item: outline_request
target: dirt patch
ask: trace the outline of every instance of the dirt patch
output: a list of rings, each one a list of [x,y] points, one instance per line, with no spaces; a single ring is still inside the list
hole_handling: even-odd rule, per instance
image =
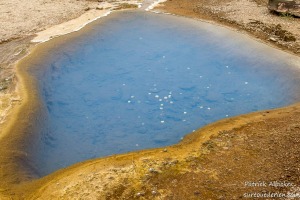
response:
[[[208,126],[184,138],[183,142],[172,147],[143,151],[86,162],[43,178],[26,189],[29,193],[25,194],[26,199],[46,199],[50,197],[57,199],[68,197],[90,199],[126,199],[130,200],[137,199],[158,199],[176,200],[187,199],[240,199],[255,194],[299,194],[300,182],[300,151],[298,146],[300,141],[300,109],[299,105],[274,111],[267,111],[222,121]]]
[[[245,31],[251,35],[264,41],[269,44],[298,55],[300,55],[300,18],[295,18],[291,16],[282,16],[271,13],[267,7],[267,1],[263,0],[258,0],[254,1],[248,0],[233,0],[219,1],[197,0],[192,1],[186,0],[170,0],[165,2],[163,7],[159,7],[162,11],[184,16],[202,19],[209,20],[231,27],[240,31]]]
[[[13,0],[11,1],[0,2],[0,76],[0,132],[1,134],[2,125],[14,104],[16,99],[21,100],[17,93],[16,88],[18,80],[17,80],[14,67],[16,61],[24,57],[35,44],[31,44],[31,39],[33,39],[36,33],[57,25],[67,21],[69,22],[73,19],[85,14],[86,16],[81,18],[81,22],[74,20],[73,24],[65,24],[59,27],[63,30],[59,31],[57,27],[53,32],[58,33],[72,29],[74,24],[80,27],[89,20],[91,20],[100,15],[100,10],[111,9],[106,6],[113,6],[118,10],[122,9],[137,8],[136,2],[130,1],[122,1],[110,0],[106,1],[86,0],[71,0],[67,1],[51,0],[41,0],[19,1]]]

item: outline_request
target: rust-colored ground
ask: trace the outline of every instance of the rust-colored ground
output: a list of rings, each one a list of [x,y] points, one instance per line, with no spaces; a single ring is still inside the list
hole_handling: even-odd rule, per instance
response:
[[[133,153],[96,160],[86,162],[58,172],[26,186],[19,191],[13,191],[20,195],[26,189],[28,193],[23,194],[25,199],[75,199],[168,199],[172,200],[197,199],[239,199],[254,193],[267,193],[298,194],[300,187],[300,151],[299,147],[300,139],[300,109],[299,104],[288,108],[271,111],[266,111],[224,120],[207,126],[200,130],[186,137],[180,144],[170,147]],[[268,186],[249,187],[245,184],[249,182],[264,183]],[[272,186],[273,181],[289,184],[284,187]]]
[[[222,0],[224,1],[216,0],[168,0],[160,10],[178,15],[201,19],[210,20],[226,26],[232,27],[238,30],[249,34],[260,39],[265,42],[271,45],[298,55],[300,54],[300,18],[295,18],[291,16],[282,16],[270,13],[267,7],[267,0]]]

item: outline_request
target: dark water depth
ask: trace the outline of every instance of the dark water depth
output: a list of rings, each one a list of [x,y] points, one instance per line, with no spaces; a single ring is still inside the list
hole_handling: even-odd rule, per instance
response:
[[[186,19],[141,12],[125,12],[109,16],[96,23],[89,32],[49,51],[47,57],[31,73],[37,77],[42,96],[48,112],[48,120],[44,129],[40,131],[41,141],[36,157],[36,164],[42,176],[58,169],[83,160],[141,149],[159,147],[176,143],[185,135],[207,124],[220,119],[254,111],[279,107],[295,102],[294,87],[299,83],[299,79],[293,78],[286,72],[290,65],[278,52],[238,34],[219,27]]]

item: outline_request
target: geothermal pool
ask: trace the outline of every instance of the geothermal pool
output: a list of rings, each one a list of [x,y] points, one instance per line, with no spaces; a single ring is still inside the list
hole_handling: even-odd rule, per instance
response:
[[[35,157],[35,162],[40,174],[45,175],[79,161],[142,149],[165,146],[179,142],[183,136],[207,124],[220,119],[254,111],[279,107],[293,103],[297,98],[294,93],[294,87],[300,81],[287,72],[291,65],[278,51],[232,31],[206,23],[178,17],[141,12],[121,12],[107,17],[96,22],[85,33],[51,49],[30,72],[37,78],[41,96],[47,112],[47,119],[44,126],[39,132],[41,138]]]

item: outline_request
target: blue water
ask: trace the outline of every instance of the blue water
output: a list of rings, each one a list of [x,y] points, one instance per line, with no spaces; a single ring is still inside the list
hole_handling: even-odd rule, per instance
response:
[[[76,37],[71,41],[50,50],[39,66],[39,70],[32,71],[38,79],[42,97],[48,111],[48,121],[41,133],[41,141],[36,160],[36,164],[41,175],[48,174],[58,169],[83,160],[142,149],[165,146],[179,142],[183,136],[207,124],[220,119],[254,111],[278,107],[294,102],[293,87],[296,80],[281,76],[282,67],[289,67],[284,61],[276,57],[270,59],[269,54],[263,55],[264,47],[256,47],[256,42],[234,37],[235,33],[203,23],[194,24],[186,19],[140,12],[125,12],[110,16],[97,22],[88,32]]]

